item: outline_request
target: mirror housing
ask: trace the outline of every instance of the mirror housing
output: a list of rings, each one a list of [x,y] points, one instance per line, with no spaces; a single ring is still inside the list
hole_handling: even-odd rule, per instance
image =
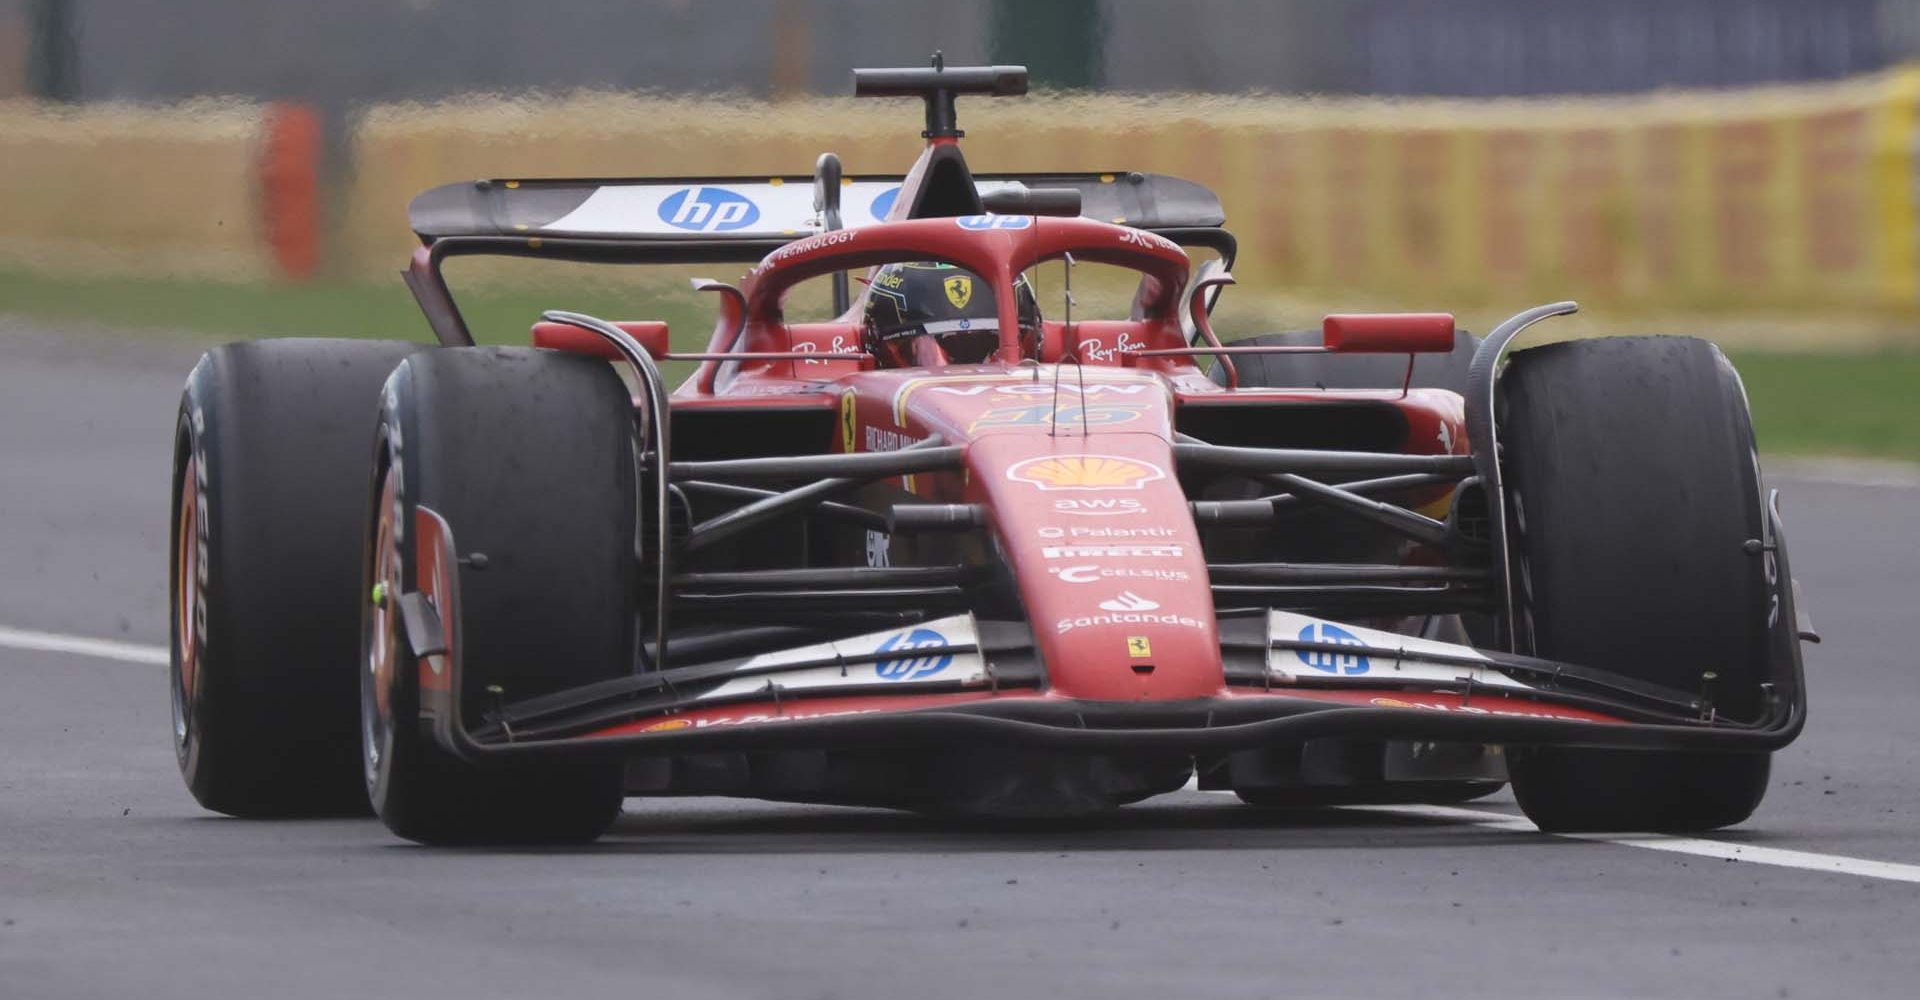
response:
[[[1016,215],[1078,217],[1083,211],[1081,191],[1071,188],[1030,188],[1023,184],[1015,183],[982,196],[983,206],[987,212],[1002,215]]]
[[[1379,313],[1375,314],[1327,314],[1323,321],[1323,344],[1327,350],[1339,353],[1446,353],[1454,348],[1456,336],[1455,317],[1449,313]]]
[[[532,326],[532,346],[618,361],[624,360],[617,349],[603,337],[587,329],[565,323],[541,321]],[[621,321],[613,324],[631,336],[655,360],[661,360],[669,351],[669,324],[662,321]]]

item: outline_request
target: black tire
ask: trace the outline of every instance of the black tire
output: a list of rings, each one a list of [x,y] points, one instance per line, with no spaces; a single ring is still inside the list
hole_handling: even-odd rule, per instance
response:
[[[178,414],[174,457],[171,562],[171,682],[175,745],[182,774],[194,797],[208,809],[240,817],[281,817],[367,813],[368,806],[357,763],[357,685],[359,548],[370,462],[366,441],[373,430],[381,383],[416,343],[288,339],[229,344],[206,353],[188,378]]]
[[[1688,692],[1701,691],[1704,671],[1717,674],[1709,692],[1721,716],[1750,721],[1762,713],[1768,639],[1765,566],[1742,543],[1762,537],[1764,506],[1743,385],[1729,362],[1712,344],[1686,337],[1633,337],[1565,342],[1519,352],[1502,377],[1501,443],[1508,494],[1519,646],[1536,655],[1612,670]],[[1519,806],[1538,826],[1551,831],[1700,831],[1738,823],[1753,813],[1767,788],[1769,755],[1515,747],[1508,762]]]
[[[634,421],[630,396],[609,364],[582,357],[522,348],[443,349],[414,356],[395,371],[383,395],[374,466],[373,518],[364,538],[362,713],[363,767],[369,795],[385,825],[404,838],[427,844],[559,844],[593,841],[612,823],[622,805],[623,771],[620,763],[567,761],[482,767],[468,764],[442,748],[420,724],[418,667],[406,642],[372,600],[376,571],[390,590],[416,590],[414,508],[422,503],[445,516],[461,554],[484,553],[485,568],[460,568],[463,712],[471,725],[491,705],[490,685],[508,702],[624,675],[633,670],[636,598]],[[379,527],[393,517],[402,528],[390,546]],[[394,666],[382,676],[376,667],[388,653]]]
[[[1351,389],[1399,389],[1408,374],[1405,354],[1269,354],[1239,356],[1234,359],[1240,386],[1249,387]],[[1427,353],[1415,355],[1411,387],[1447,389],[1465,395],[1468,368],[1480,342],[1478,337],[1464,331],[1456,331],[1454,349],[1447,354]],[[1318,346],[1323,342],[1320,331],[1293,331],[1259,335],[1234,342],[1234,346]],[[1216,365],[1210,375],[1224,385],[1224,369]]]

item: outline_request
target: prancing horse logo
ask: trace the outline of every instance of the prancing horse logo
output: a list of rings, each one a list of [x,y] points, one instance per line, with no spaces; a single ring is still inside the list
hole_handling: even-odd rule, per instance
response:
[[[949,300],[956,309],[964,309],[970,301],[972,292],[972,283],[970,278],[963,276],[956,276],[948,279],[944,282],[944,289]]]

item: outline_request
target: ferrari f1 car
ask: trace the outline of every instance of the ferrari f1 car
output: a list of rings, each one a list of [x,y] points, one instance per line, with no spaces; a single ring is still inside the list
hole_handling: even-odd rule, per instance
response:
[[[1805,717],[1798,621],[1780,515],[1763,487],[1740,378],[1713,345],[1677,336],[1576,340],[1511,351],[1517,334],[1575,305],[1531,308],[1476,339],[1445,314],[1328,315],[1320,332],[1271,334],[1222,345],[1210,319],[1237,249],[1215,196],[1196,183],[1137,173],[976,176],[960,152],[955,95],[1024,93],[1020,67],[946,68],[856,71],[856,92],[926,101],[925,151],[905,178],[844,176],[830,153],[811,177],[476,181],[426,191],[410,207],[422,244],[405,274],[439,345],[301,339],[233,344],[209,352],[190,376],[177,421],[172,552],[174,737],[186,782],[206,808],[242,816],[374,811],[400,836],[428,843],[579,842],[600,836],[630,796],[728,795],[994,816],[1084,816],[1197,782],[1261,806],[1464,800],[1510,783],[1525,813],[1546,830],[1700,830],[1743,821],[1765,792],[1770,754],[1797,736]],[[476,346],[441,265],[466,254],[647,265],[752,265],[738,285],[701,280],[718,317],[705,351],[673,351],[665,322],[546,312],[525,347]],[[1071,291],[1043,316],[1037,273],[1097,264],[1137,280],[1124,316],[1075,319]],[[831,284],[837,308],[824,322],[788,318],[789,293],[808,280]],[[673,360],[698,366],[670,393],[660,367]]]

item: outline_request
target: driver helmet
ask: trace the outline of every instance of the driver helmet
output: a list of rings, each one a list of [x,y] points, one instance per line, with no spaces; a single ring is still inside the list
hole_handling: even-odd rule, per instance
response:
[[[970,270],[940,262],[907,262],[883,265],[872,276],[863,321],[867,349],[878,358],[881,367],[911,367],[925,362],[916,358],[915,342],[922,337],[933,337],[950,363],[973,364],[989,360],[999,346],[998,318],[993,290]],[[1038,357],[1042,322],[1037,301],[1024,275],[1014,283],[1022,357]]]

